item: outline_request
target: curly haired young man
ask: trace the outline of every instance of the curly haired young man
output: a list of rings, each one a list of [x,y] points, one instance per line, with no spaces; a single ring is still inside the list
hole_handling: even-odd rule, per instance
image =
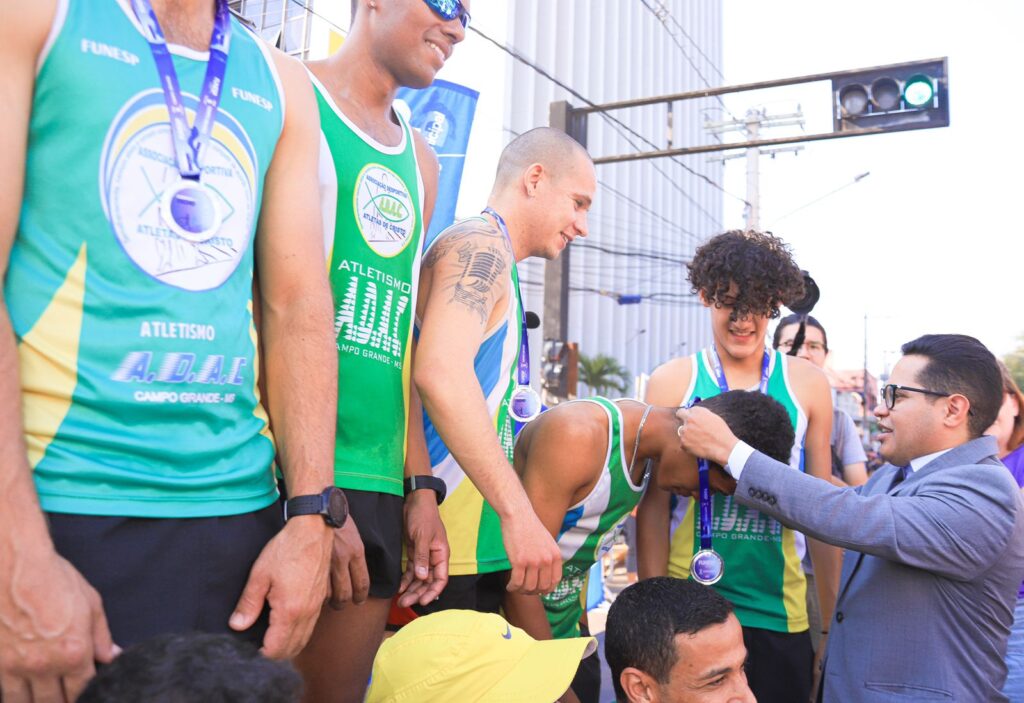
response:
[[[786,244],[769,233],[730,231],[714,237],[699,248],[688,267],[690,284],[710,313],[714,344],[691,356],[670,360],[653,372],[645,400],[656,405],[687,405],[695,398],[707,398],[732,389],[758,390],[778,400],[787,410],[797,436],[789,462],[793,468],[827,480],[831,470],[829,443],[832,415],[829,385],[822,371],[803,359],[783,355],[765,344],[769,320],[778,317],[780,305],[797,300],[803,293],[803,277]],[[812,687],[813,654],[805,602],[806,582],[800,563],[805,547],[803,536],[754,510],[737,504],[731,496],[713,496],[713,537],[715,550],[724,557],[726,569],[714,588],[734,603],[749,654],[747,672],[752,690],[761,703],[808,701]],[[674,501],[665,491],[649,490],[640,506],[638,521],[640,578],[663,575],[687,578],[692,555],[699,550],[699,512],[693,499]],[[838,580],[838,551],[808,539],[811,556],[815,563],[824,622],[830,621]]]

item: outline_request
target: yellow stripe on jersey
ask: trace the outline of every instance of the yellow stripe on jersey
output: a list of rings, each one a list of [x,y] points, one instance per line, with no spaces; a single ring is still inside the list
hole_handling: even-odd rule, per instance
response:
[[[800,558],[797,554],[796,547],[796,532],[791,529],[783,527],[782,532],[782,548],[784,560],[783,575],[783,587],[782,598],[787,617],[788,632],[792,633],[805,631],[810,626],[806,608],[806,591],[807,585]]]
[[[439,508],[440,515],[446,530],[450,537],[451,556],[450,557],[449,575],[466,575],[478,573],[477,560],[477,550],[479,534],[479,524],[484,502],[483,498],[471,480],[463,480],[446,498]]]
[[[70,409],[77,382],[78,356],[83,317],[87,263],[86,244],[82,243],[76,259],[48,305],[33,326],[22,338],[18,348],[22,388],[23,418],[30,467],[34,469],[42,459]]]

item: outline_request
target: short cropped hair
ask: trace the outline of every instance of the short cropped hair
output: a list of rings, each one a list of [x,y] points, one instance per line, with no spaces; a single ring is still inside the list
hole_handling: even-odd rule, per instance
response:
[[[789,462],[795,438],[795,431],[787,410],[775,399],[756,391],[733,390],[704,399],[698,404],[722,418],[736,437],[768,457],[785,464]]]
[[[617,698],[621,701],[627,701],[620,679],[624,668],[632,667],[644,672],[662,684],[668,683],[670,671],[678,661],[675,637],[680,634],[695,634],[710,626],[724,623],[733,611],[732,604],[712,588],[693,581],[667,577],[655,577],[635,583],[623,590],[611,605],[606,622],[605,652]]]
[[[780,320],[774,332],[773,341],[773,348],[777,349],[782,340],[781,335],[784,328],[791,325],[800,323],[802,316],[799,314],[790,314]],[[828,351],[827,333],[824,328],[818,320],[812,316],[808,315],[806,319],[806,326],[818,329],[821,333],[825,351]]]
[[[780,239],[767,232],[733,230],[715,236],[697,249],[692,260],[688,265],[688,275],[693,293],[703,293],[708,302],[718,307],[731,304],[733,308],[732,319],[738,319],[750,315],[778,318],[780,306],[799,300],[804,295],[804,278],[801,270],[794,261],[789,247]],[[738,285],[738,294],[733,302],[725,300],[731,283]]]
[[[919,355],[927,358],[927,365],[918,373],[917,382],[927,389],[949,394],[961,394],[969,399],[971,414],[968,419],[968,428],[971,438],[977,438],[986,431],[996,419],[1003,400],[1003,385],[1002,376],[995,356],[978,340],[970,336],[957,334],[931,334],[922,336],[903,345],[901,350],[904,355]]]
[[[580,155],[590,159],[588,152],[582,145],[563,131],[552,127],[536,127],[514,138],[503,150],[499,158],[495,182],[495,188],[504,188],[520,177],[524,170],[533,164],[540,163],[557,177],[564,167],[571,166]]]
[[[302,694],[302,680],[290,664],[264,658],[253,645],[229,634],[190,633],[162,635],[128,648],[110,664],[102,668],[78,699],[78,703],[188,703],[196,701],[204,703],[234,703],[244,701],[259,701],[263,703],[298,703]]]

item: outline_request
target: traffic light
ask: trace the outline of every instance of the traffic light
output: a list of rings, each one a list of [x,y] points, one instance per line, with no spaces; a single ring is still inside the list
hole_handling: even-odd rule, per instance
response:
[[[833,110],[833,125],[835,133],[855,130],[872,129],[886,132],[949,126],[949,110],[947,68],[947,59],[941,59],[911,62],[842,73],[832,77]]]

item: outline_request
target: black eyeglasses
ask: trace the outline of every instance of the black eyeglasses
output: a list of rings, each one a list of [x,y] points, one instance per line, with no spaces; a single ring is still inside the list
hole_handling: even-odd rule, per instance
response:
[[[452,20],[458,18],[461,24],[464,29],[468,28],[471,18],[464,5],[460,0],[424,0],[425,3],[437,14],[446,20]]]
[[[896,391],[915,392],[940,397],[948,397],[953,394],[925,389],[894,384],[887,384],[882,388],[881,395],[886,408],[891,410],[894,406],[896,398]]]

